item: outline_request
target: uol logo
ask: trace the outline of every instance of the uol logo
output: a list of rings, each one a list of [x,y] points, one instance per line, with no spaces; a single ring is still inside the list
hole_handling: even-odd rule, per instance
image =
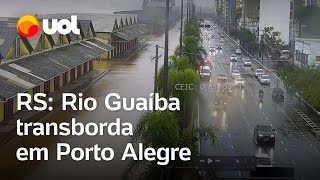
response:
[[[58,19],[52,19],[51,22],[51,27],[49,27],[49,19],[43,19],[43,23],[42,24],[44,33],[49,34],[47,35],[52,35],[58,32],[63,35],[70,34],[68,33],[73,32],[75,34],[80,35],[80,30],[77,26],[77,16],[73,15],[71,17],[71,22],[67,19],[62,19],[58,21]],[[40,26],[39,23],[38,19],[34,16],[30,15],[25,15],[21,17],[20,17],[16,25],[18,33],[22,36],[27,37],[31,37],[35,35],[38,31]]]

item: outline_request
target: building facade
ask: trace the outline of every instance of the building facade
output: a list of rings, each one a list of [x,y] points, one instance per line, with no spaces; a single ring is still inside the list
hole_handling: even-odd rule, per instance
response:
[[[295,56],[294,61],[295,59],[295,64],[301,66],[301,65],[306,66],[319,66],[320,64],[320,39],[314,39],[300,38],[296,38],[295,41]]]

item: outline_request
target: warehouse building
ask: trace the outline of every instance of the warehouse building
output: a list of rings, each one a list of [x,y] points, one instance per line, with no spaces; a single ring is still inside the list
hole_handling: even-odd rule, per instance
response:
[[[97,38],[91,21],[89,20],[78,20],[81,35],[76,35],[72,34],[64,35],[55,34],[51,36],[39,31],[37,35],[29,39],[20,36],[10,22],[0,22],[0,57],[1,61],[0,70],[0,122],[8,120],[17,112],[17,94],[26,92],[32,95],[39,92],[49,94],[57,90],[93,69],[93,62],[94,60],[109,56],[109,52],[114,50],[113,46],[104,43]]]

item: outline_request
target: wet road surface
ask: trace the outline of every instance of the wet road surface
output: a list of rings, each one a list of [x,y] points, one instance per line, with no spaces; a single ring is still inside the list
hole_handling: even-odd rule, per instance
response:
[[[210,55],[210,59],[213,66],[213,73],[210,82],[203,82],[202,87],[199,110],[200,114],[200,123],[213,125],[217,130],[217,137],[216,142],[213,146],[211,142],[201,141],[201,155],[217,156],[228,156],[232,155],[239,156],[251,156],[257,153],[267,153],[271,158],[274,166],[291,166],[295,167],[295,171],[296,179],[303,180],[316,180],[320,178],[320,174],[319,170],[320,164],[320,144],[314,133],[307,127],[303,120],[293,108],[302,106],[296,99],[288,94],[285,95],[285,101],[282,103],[277,103],[272,100],[271,93],[277,82],[277,78],[269,72],[267,73],[271,78],[271,86],[261,85],[253,75],[253,72],[250,67],[244,67],[241,61],[242,57],[238,56],[238,63],[230,63],[230,55],[235,53],[237,46],[232,40],[227,37],[224,38],[225,42],[221,43],[216,29],[211,32],[216,38],[204,41],[204,45],[209,53],[209,46],[216,47],[221,44],[224,52]],[[224,96],[216,90],[219,85],[218,78],[218,73],[224,73],[228,75],[228,83],[233,83],[230,73],[232,69],[239,69],[245,81],[245,88],[234,88],[230,95]],[[271,125],[275,130],[276,138],[275,145],[256,145],[254,138],[254,129],[257,124]],[[226,106],[216,106],[213,102],[222,97],[225,98]],[[264,92],[264,97],[261,102],[257,93],[261,88]],[[309,114],[310,118],[315,121],[319,121],[319,117]],[[284,86],[280,82],[279,86]]]
[[[0,177],[11,177],[8,179],[25,179],[29,180],[58,179],[120,179],[128,161],[120,161],[126,145],[129,141],[129,137],[119,136],[111,136],[107,135],[90,137],[85,135],[79,137],[75,136],[63,137],[58,136],[40,137],[34,137],[30,136],[17,138],[11,142],[4,148],[0,150]],[[96,99],[98,103],[98,107],[94,112],[82,111],[59,111],[51,116],[50,122],[70,122],[72,118],[76,118],[77,122],[81,122],[85,124],[89,122],[99,123],[114,122],[116,118],[121,118],[121,122],[130,122],[134,125],[141,113],[136,111],[126,112],[122,110],[114,112],[107,111],[104,105],[105,96],[109,93],[117,93],[123,98],[148,97],[153,90],[154,65],[149,58],[155,55],[155,45],[164,46],[164,35],[159,36],[152,36],[147,47],[143,50],[135,55],[130,60],[123,62],[107,62],[105,66],[112,69],[112,71],[84,91],[84,97],[92,97]],[[115,159],[109,162],[96,162],[93,160],[76,162],[67,157],[60,161],[56,161],[56,143],[60,142],[69,143],[71,147],[77,147],[88,148],[98,144],[100,148],[109,147],[114,148],[115,154]],[[36,161],[20,162],[16,160],[15,153],[19,147],[24,147],[28,148],[37,147],[47,147],[49,150],[49,161]],[[179,30],[177,26],[170,30],[169,54],[172,54],[179,42]],[[159,62],[160,66],[163,62],[163,55]],[[163,54],[163,49],[159,49],[159,54]]]

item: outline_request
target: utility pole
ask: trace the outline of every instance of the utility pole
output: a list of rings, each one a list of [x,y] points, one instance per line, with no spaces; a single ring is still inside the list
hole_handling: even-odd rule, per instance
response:
[[[154,90],[153,109],[155,112],[155,97],[156,97],[155,95],[158,91],[157,85],[157,81],[155,80],[157,80],[158,70],[158,62],[159,58],[158,53],[159,46],[157,44],[156,46],[156,50],[155,63],[155,67],[154,82]]]
[[[168,62],[168,54],[169,42],[168,44],[169,38],[169,0],[166,0],[166,17],[165,34],[165,41],[164,58],[164,90],[163,88],[164,97],[168,100],[169,100],[168,83],[168,75],[169,71]]]
[[[182,54],[182,47],[183,33],[183,5],[184,1],[182,0],[181,1],[181,17],[180,32],[180,50],[179,55],[181,58]]]
[[[188,0],[187,5],[187,24],[189,21],[189,0]]]

